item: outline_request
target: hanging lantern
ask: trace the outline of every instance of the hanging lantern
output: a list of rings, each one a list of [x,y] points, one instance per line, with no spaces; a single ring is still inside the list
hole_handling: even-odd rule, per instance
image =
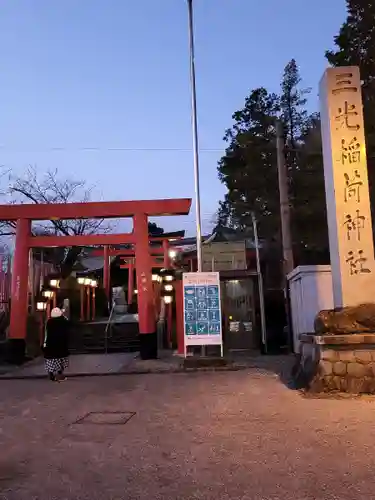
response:
[[[38,301],[36,304],[36,309],[39,311],[45,311],[47,308],[47,303],[44,301]]]
[[[162,296],[165,303],[168,304],[172,303],[174,299],[174,288],[172,283],[167,281],[168,282],[164,282],[161,292],[161,296]],[[165,280],[165,276],[164,275],[163,280]]]
[[[170,282],[174,280],[175,276],[174,270],[168,269],[161,269],[160,274],[161,278],[162,276],[163,281]]]
[[[49,282],[49,286],[52,288],[59,288],[60,286],[60,280],[56,278],[51,278]]]
[[[42,292],[43,297],[48,298],[46,299],[51,299],[53,297],[55,292],[52,290],[44,289]]]

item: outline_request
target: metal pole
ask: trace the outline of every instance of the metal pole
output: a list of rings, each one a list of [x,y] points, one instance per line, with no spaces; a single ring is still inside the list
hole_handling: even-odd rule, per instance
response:
[[[200,195],[199,168],[199,157],[198,136],[197,115],[196,92],[195,62],[194,39],[193,8],[193,0],[187,0],[188,8],[188,19],[189,41],[190,69],[191,100],[193,148],[194,168],[195,207],[196,209],[196,230],[197,252],[197,271],[202,273],[202,243],[201,220]],[[200,355],[205,356],[206,351],[205,346],[202,346]]]
[[[201,220],[200,195],[199,170],[199,161],[198,138],[197,115],[196,92],[195,66],[194,43],[193,12],[193,7],[192,0],[187,0],[188,6],[189,30],[189,41],[190,63],[190,77],[191,93],[192,125],[193,145],[194,167],[195,193],[196,217],[196,229],[197,251],[197,268],[198,272],[202,272],[202,243]]]
[[[256,256],[256,262],[258,281],[259,299],[260,307],[261,325],[262,339],[262,343],[264,347],[264,353],[267,353],[266,325],[264,300],[263,279],[261,270],[259,248],[259,243],[256,218],[254,213],[251,213],[252,219],[255,246]]]

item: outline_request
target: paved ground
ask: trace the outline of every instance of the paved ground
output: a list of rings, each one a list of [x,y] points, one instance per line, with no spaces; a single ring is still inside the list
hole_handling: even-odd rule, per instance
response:
[[[99,375],[105,375],[117,373],[130,373],[134,374],[176,372],[184,371],[183,366],[183,359],[179,356],[168,350],[169,351],[159,351],[159,357],[155,360],[141,360],[138,353],[124,353],[96,354],[74,355],[70,356],[70,365],[66,372],[66,376],[88,375],[86,374]],[[271,364],[273,370],[279,371],[290,372],[294,357],[285,355],[277,356],[262,356],[254,352],[247,352],[228,355],[229,366],[222,368],[235,370],[247,368],[266,368]],[[11,377],[16,378],[31,378],[45,376],[44,359],[40,357],[20,367],[9,365],[0,365],[0,378],[7,378]]]
[[[69,359],[69,366],[66,372],[68,376],[72,374],[76,375],[91,374],[104,374],[117,373],[123,370],[134,360],[135,353],[116,353],[107,355],[103,354],[71,355]],[[14,376],[17,377],[37,377],[45,375],[44,357],[41,357],[30,362],[23,366],[19,367],[9,366],[0,377]]]
[[[43,380],[13,380],[0,382],[0,447],[0,498],[9,500],[116,499],[159,500],[178,499],[240,499],[273,500],[280,499],[315,500],[375,498],[375,399],[307,399],[285,387],[274,373],[254,369],[232,372],[123,376],[71,379],[64,383],[56,384]],[[126,424],[113,424],[119,415],[108,416],[112,424],[88,423],[73,423],[88,413],[104,411],[136,413]],[[104,417],[92,415],[93,422],[100,422]]]

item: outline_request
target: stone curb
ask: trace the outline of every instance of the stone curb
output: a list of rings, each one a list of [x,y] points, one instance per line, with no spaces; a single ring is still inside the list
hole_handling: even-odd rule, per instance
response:
[[[139,369],[127,370],[116,372],[112,372],[94,373],[90,372],[84,373],[74,373],[66,374],[66,378],[95,377],[130,375],[144,375],[155,374],[159,375],[175,373],[209,372],[241,371],[247,369],[255,368],[257,367],[245,366],[232,366],[228,367],[215,367],[193,368],[183,369],[185,368],[174,368],[166,370],[160,369]],[[4,375],[0,376],[0,380],[29,380],[45,379],[48,377],[44,374],[42,375]]]

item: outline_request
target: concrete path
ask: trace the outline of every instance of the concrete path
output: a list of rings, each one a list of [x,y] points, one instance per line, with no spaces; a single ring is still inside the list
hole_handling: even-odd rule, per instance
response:
[[[66,372],[66,376],[95,375],[106,375],[116,373],[138,374],[157,373],[171,373],[184,372],[183,358],[169,351],[159,351],[159,357],[155,360],[141,360],[138,353],[122,353],[100,354],[71,355],[69,368]],[[276,356],[264,356],[252,353],[238,356],[231,354],[228,365],[223,367],[215,367],[199,368],[199,371],[215,371],[236,370],[251,368],[255,368],[282,374],[289,374],[295,357],[286,355]],[[9,366],[0,367],[0,378],[29,378],[46,376],[43,357],[32,361],[21,367]],[[190,368],[186,371],[198,371]]]
[[[69,367],[66,371],[66,375],[85,375],[89,374],[96,375],[104,375],[113,373],[117,373],[124,370],[129,363],[131,363],[135,355],[134,353],[118,353],[114,354],[95,354],[73,355],[69,357]],[[19,368],[13,367],[11,370],[3,374],[0,378],[9,376],[20,377],[35,377],[46,376],[46,372],[44,366],[44,358],[39,358]]]
[[[253,369],[231,372],[78,378],[57,384],[44,380],[15,380],[0,382],[0,447],[0,500],[110,500],[182,500],[186,499],[221,500],[351,500],[375,498],[375,427],[375,402],[373,398],[351,399],[306,399],[298,393],[287,389],[271,371]]]

